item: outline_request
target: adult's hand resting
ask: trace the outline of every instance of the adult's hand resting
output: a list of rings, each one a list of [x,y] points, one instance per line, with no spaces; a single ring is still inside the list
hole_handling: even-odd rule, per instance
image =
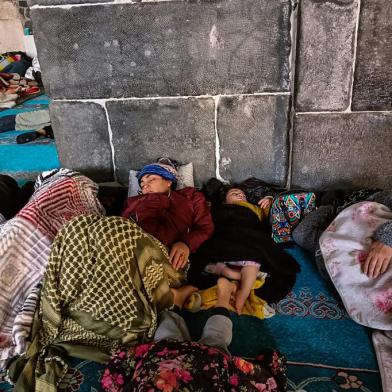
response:
[[[371,246],[369,253],[365,262],[363,266],[363,271],[368,277],[372,278],[376,278],[387,270],[392,259],[392,248],[378,241],[374,241]]]
[[[182,242],[178,242],[173,244],[171,250],[170,249],[169,259],[171,263],[176,270],[183,268],[186,264],[188,260],[190,252],[190,251],[189,247],[184,243]]]
[[[268,196],[259,200],[258,204],[261,208],[266,209],[270,208],[271,204],[272,206],[273,198]]]

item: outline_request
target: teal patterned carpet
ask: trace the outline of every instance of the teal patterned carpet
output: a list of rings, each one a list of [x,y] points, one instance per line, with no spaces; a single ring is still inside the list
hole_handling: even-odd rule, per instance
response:
[[[286,250],[293,255],[301,265],[302,269],[292,293],[275,306],[277,313],[272,319],[260,320],[252,317],[231,315],[234,326],[234,337],[230,349],[234,354],[252,357],[265,347],[275,347],[285,354],[288,360],[289,391],[306,392],[341,392],[346,391],[381,392],[382,388],[376,359],[371,342],[369,330],[353,322],[347,315],[333,288],[326,282],[321,279],[310,257],[303,251],[297,247]],[[76,391],[87,392],[100,391],[99,379],[104,367],[94,362],[70,359],[71,368],[61,386],[62,391],[72,392]],[[208,311],[195,314],[187,313],[183,314],[195,339],[199,337],[204,323],[208,316]],[[11,390],[10,385],[0,382],[0,390]]]
[[[16,137],[23,132],[20,131],[0,132],[0,173],[9,175],[16,179],[21,184],[29,180],[34,180],[43,171],[60,167],[60,164],[55,143],[52,139],[44,138],[39,138],[32,142],[20,145],[16,143]],[[42,95],[10,109],[0,111],[0,117],[31,111],[47,109],[50,101],[46,95]]]

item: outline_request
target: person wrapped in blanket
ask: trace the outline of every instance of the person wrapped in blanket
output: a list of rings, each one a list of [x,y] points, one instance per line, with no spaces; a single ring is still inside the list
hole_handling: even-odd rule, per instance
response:
[[[4,176],[0,177],[0,199],[2,203],[0,218],[4,214],[4,220],[0,226],[0,285],[2,292],[0,299],[0,370],[6,359],[15,354],[19,354],[26,349],[26,345],[20,342],[16,345],[15,332],[15,320],[30,294],[41,280],[48,262],[53,240],[60,228],[75,216],[92,213],[99,215],[104,214],[104,210],[97,198],[98,186],[92,181],[79,173],[66,169],[61,169],[45,172],[38,176],[34,186],[34,192],[30,198],[32,191],[30,186],[26,186],[20,189],[14,180]],[[23,325],[29,325],[24,319]],[[19,346],[15,352],[15,345]]]
[[[188,275],[189,281],[201,288],[206,288],[214,285],[218,276],[223,276],[240,281],[240,286],[236,293],[235,305],[236,311],[240,314],[260,271],[267,274],[266,283],[256,291],[257,295],[268,302],[276,302],[283,298],[293,287],[299,267],[295,260],[288,254],[279,248],[271,238],[266,226],[269,210],[271,203],[268,199],[261,199],[258,207],[248,202],[244,191],[237,184],[223,189],[224,201],[217,206],[213,207],[212,212],[215,229],[213,236],[202,245],[195,254],[191,255],[191,263]]]
[[[214,308],[204,327],[202,335],[198,342],[192,341],[184,319],[180,316],[179,312],[186,299],[197,288],[190,286],[185,286],[177,290],[173,290],[175,308],[163,312],[152,342],[129,348],[121,348],[115,352],[101,378],[101,385],[104,391],[110,392],[123,391],[133,392],[140,391],[199,391],[220,392],[241,390],[245,392],[256,391],[286,391],[285,358],[275,350],[269,350],[259,355],[255,361],[251,362],[230,354],[228,348],[232,338],[232,323],[228,310],[231,299],[235,295],[236,285],[230,282],[225,278],[220,278],[217,285],[218,299]]]
[[[392,372],[392,190],[375,192],[370,190],[364,190],[354,193],[366,199],[360,202],[358,197],[350,197],[338,209],[336,216],[332,215],[331,220],[321,235],[316,236],[319,243],[319,250],[316,255],[319,267],[332,282],[337,290],[348,314],[355,322],[374,329],[372,333],[372,338],[380,370],[384,391],[392,391],[392,380],[390,376]],[[297,227],[302,231],[296,235],[304,240],[303,234],[309,230],[311,226],[319,227],[329,221],[324,217],[325,212],[316,213],[305,221],[303,227]],[[309,235],[309,241],[304,242],[311,246],[313,237]]]
[[[321,207],[307,216],[294,232],[294,236],[299,244],[313,252],[317,250],[316,261],[321,273],[333,282],[341,297],[348,313],[355,321],[366,326],[383,330],[392,330],[392,191],[361,190],[352,192],[335,210],[332,204]]]
[[[54,391],[66,374],[69,367],[67,357],[75,357],[104,363],[110,359],[110,351],[122,345],[136,345],[152,338],[157,326],[158,314],[173,305],[173,295],[169,288],[182,285],[183,275],[169,264],[166,247],[131,220],[116,216],[107,217],[94,214],[87,214],[76,217],[61,228],[54,240],[44,276],[39,305],[35,315],[32,330],[32,341],[26,353],[10,363],[8,369],[8,376],[15,384],[15,391],[34,391],[47,390]]]
[[[209,208],[203,194],[192,187],[176,190],[177,180],[177,168],[178,162],[168,158],[160,158],[157,162],[143,167],[138,174],[138,180],[141,187],[141,195],[128,198],[122,216],[133,220],[148,233],[152,235],[169,248],[170,261],[176,270],[183,269],[187,264],[189,255],[196,251],[198,247],[213,234],[213,224]]]

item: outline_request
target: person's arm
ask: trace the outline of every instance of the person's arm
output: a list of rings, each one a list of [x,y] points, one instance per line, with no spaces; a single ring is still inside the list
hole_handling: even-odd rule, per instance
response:
[[[370,196],[367,200],[370,201],[376,202],[384,205],[390,209],[392,210],[392,190],[383,190],[385,191],[380,191]]]
[[[263,209],[266,215],[268,216],[269,212],[273,202],[273,196],[265,196],[258,201],[258,206]]]
[[[363,270],[365,274],[372,278],[376,278],[380,275],[384,273],[389,268],[392,258],[392,221],[389,221],[380,226],[376,231],[374,235],[375,240],[372,244],[369,253],[365,262],[363,266]]]
[[[211,214],[206,200],[204,196],[201,192],[194,190],[191,197],[193,205],[194,211],[194,217],[192,225],[189,231],[180,241],[183,242],[189,247],[191,253],[195,252],[200,245],[205,241],[211,237],[213,233],[214,227]]]

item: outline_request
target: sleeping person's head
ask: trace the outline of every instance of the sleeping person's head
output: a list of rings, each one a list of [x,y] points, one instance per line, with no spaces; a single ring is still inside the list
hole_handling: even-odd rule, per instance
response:
[[[158,162],[156,163],[150,164],[143,167],[139,172],[137,176],[142,193],[142,194],[155,193],[168,193],[171,189],[175,189],[177,184],[177,171],[174,165],[167,163],[162,163]]]
[[[233,204],[233,203],[242,201],[245,202],[247,201],[245,192],[238,187],[233,187],[230,187],[226,193],[225,199],[225,203],[228,204]]]

